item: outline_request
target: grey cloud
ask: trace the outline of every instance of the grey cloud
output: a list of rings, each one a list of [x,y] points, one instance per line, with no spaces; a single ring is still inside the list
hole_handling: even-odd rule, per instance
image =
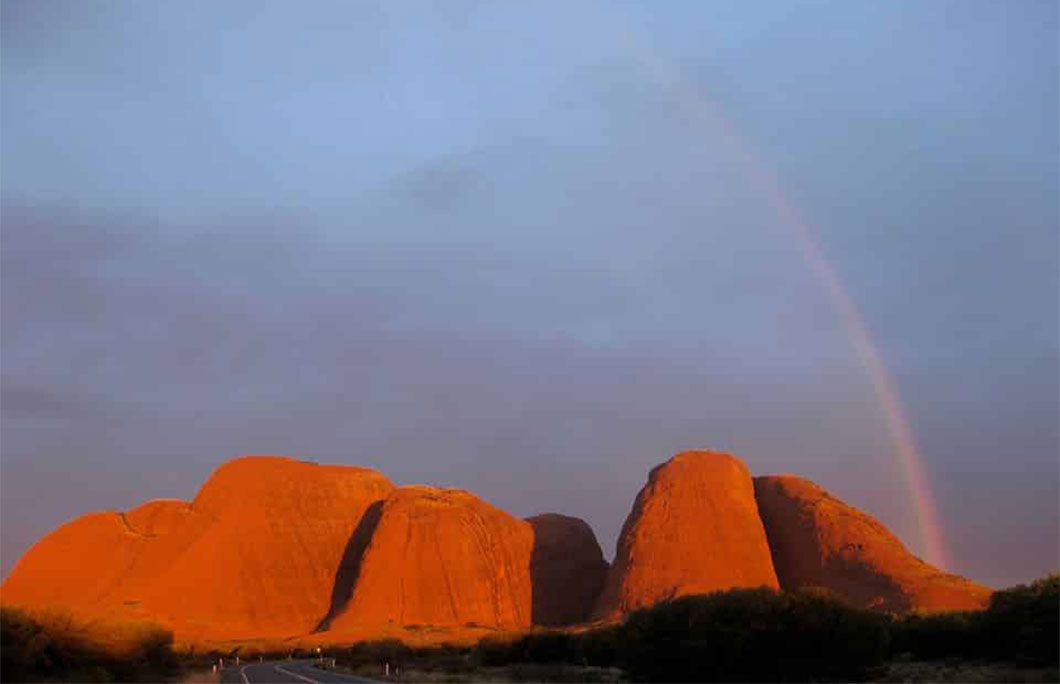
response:
[[[749,382],[769,382],[752,367],[741,372],[726,360],[611,343],[595,346],[554,327],[556,312],[598,311],[605,319],[629,315],[620,305],[600,308],[614,284],[559,262],[560,277],[541,279],[533,261],[515,259],[499,264],[467,250],[419,261],[336,251],[324,241],[304,240],[297,221],[286,230],[259,229],[261,221],[198,226],[168,225],[157,231],[136,232],[134,222],[113,217],[77,222],[44,212],[30,220],[5,222],[5,239],[16,245],[26,268],[3,270],[3,289],[16,305],[4,309],[5,402],[4,451],[5,482],[39,478],[57,468],[68,468],[65,476],[85,478],[74,501],[92,508],[131,506],[136,501],[116,496],[107,469],[94,473],[92,463],[123,463],[126,471],[179,473],[170,492],[163,481],[146,486],[147,494],[185,496],[216,462],[246,452],[279,452],[377,466],[399,481],[424,481],[468,487],[526,516],[550,508],[587,515],[610,546],[641,477],[650,465],[682,447],[706,445],[768,455],[768,442],[757,439],[758,423],[770,415],[774,429],[799,431],[796,416],[858,397],[857,383],[837,398],[805,384],[798,392],[801,411],[783,407],[795,397],[784,391],[757,392]],[[69,298],[81,286],[93,292],[83,320],[48,303]],[[785,469],[786,450],[762,457],[760,468]],[[857,408],[834,415],[836,422],[864,421],[872,412]],[[35,427],[42,408],[59,423],[48,434]],[[24,492],[6,489],[5,510],[24,505]],[[20,535],[5,548],[6,564],[29,539]],[[49,270],[61,242],[64,280]],[[514,282],[526,282],[522,295],[494,296]],[[71,468],[64,465],[73,447],[88,460]],[[84,422],[86,402],[98,415]]]
[[[10,382],[4,382],[0,396],[0,403],[3,407],[5,419],[42,420],[49,421],[75,418],[82,419],[98,418],[102,413],[98,400],[89,397],[72,395],[68,390],[58,391],[53,388],[14,384]]]

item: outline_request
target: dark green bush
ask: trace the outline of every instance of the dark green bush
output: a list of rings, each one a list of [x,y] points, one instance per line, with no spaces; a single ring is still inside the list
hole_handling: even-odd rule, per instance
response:
[[[487,637],[480,640],[471,651],[471,658],[476,665],[487,666],[497,666],[520,662],[521,654],[513,641]]]
[[[577,657],[581,664],[602,667],[614,667],[619,663],[621,632],[620,627],[614,626],[594,629],[577,635],[575,640]]]
[[[991,645],[991,653],[1004,659],[1032,663],[1060,663],[1060,575],[1055,573],[1033,582],[1029,585],[1021,585],[993,593],[984,620],[984,640]]]
[[[917,659],[963,658],[973,660],[1011,661],[1028,664],[1054,664],[1060,661],[1060,575],[1054,574],[1027,584],[995,592],[986,611],[945,613],[929,615],[909,615],[895,619],[891,627],[893,655],[907,654]]]
[[[486,638],[470,649],[450,646],[411,649],[397,641],[366,642],[338,654],[345,664],[358,665],[383,663],[426,670],[465,671],[477,666],[517,666],[512,677],[579,678],[605,675],[571,666],[621,667],[636,681],[807,681],[850,680],[862,678],[889,655],[906,655],[925,660],[945,658],[1013,660],[1032,663],[1056,663],[1060,612],[1060,576],[1054,575],[1030,584],[995,593],[988,611],[893,617],[853,607],[820,589],[784,594],[767,589],[737,590],[681,598],[631,614],[623,624],[582,632],[536,631],[513,640]]]
[[[620,663],[635,681],[794,681],[851,679],[863,676],[866,670],[881,663],[888,652],[889,637],[886,617],[847,605],[835,598],[818,592],[783,594],[764,588],[684,597],[632,613],[623,625],[620,637]]]
[[[459,646],[452,644],[445,643],[435,646],[424,646],[413,649],[412,657],[406,662],[406,666],[429,671],[460,672],[471,669],[470,655],[471,649],[465,646]]]
[[[520,640],[524,653],[523,662],[540,663],[553,663],[576,662],[578,654],[576,638],[569,633],[548,631],[550,632],[531,633]]]
[[[472,657],[476,663],[486,666],[497,666],[518,663],[551,664],[599,664],[589,662],[586,651],[587,645],[599,651],[596,637],[591,640],[585,635],[576,635],[565,631],[546,631],[532,632],[514,640],[504,640],[492,638],[482,639],[473,650]],[[605,657],[595,655],[594,659],[603,660]]]
[[[353,668],[369,665],[378,665],[384,663],[389,663],[391,667],[400,666],[414,658],[415,653],[413,649],[397,639],[387,639],[385,640],[360,642],[349,648],[335,652],[336,660],[340,663]]]
[[[930,660],[946,658],[981,658],[990,648],[984,637],[985,614],[981,611],[966,611],[925,615],[913,614],[895,618],[891,626],[891,651],[893,655],[909,654],[917,659]]]

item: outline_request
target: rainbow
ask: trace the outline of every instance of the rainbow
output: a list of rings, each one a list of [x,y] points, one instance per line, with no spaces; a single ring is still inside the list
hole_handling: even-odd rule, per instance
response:
[[[875,396],[880,406],[893,448],[912,501],[925,559],[938,567],[949,568],[949,560],[933,494],[913,431],[905,412],[896,384],[887,369],[861,313],[832,263],[828,259],[812,228],[785,195],[776,176],[742,144],[727,121],[707,99],[701,96],[691,83],[681,75],[677,68],[664,63],[655,50],[649,50],[631,31],[625,35],[635,53],[660,85],[678,98],[684,108],[697,120],[720,134],[719,139],[733,155],[744,174],[761,193],[782,224],[792,231],[810,268],[823,284],[839,315],[855,350],[867,372]]]

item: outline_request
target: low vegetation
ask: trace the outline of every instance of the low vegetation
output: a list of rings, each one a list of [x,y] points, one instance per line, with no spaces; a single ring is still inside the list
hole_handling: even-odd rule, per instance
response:
[[[732,591],[685,597],[632,614],[623,624],[580,632],[541,629],[514,639],[486,638],[473,647],[410,648],[396,641],[364,643],[336,654],[341,664],[365,675],[378,676],[381,663],[388,663],[399,679],[430,681],[514,681],[612,682],[630,678],[636,681],[797,681],[859,678],[886,659],[889,644],[888,617],[852,608],[828,595],[812,592],[788,594],[763,589]]]
[[[172,650],[173,634],[153,624],[144,622],[102,623],[81,621],[68,614],[29,614],[16,609],[2,608],[0,616],[0,680],[16,682],[63,681],[93,682],[134,681],[160,681],[175,676],[180,670],[178,661]]]
[[[743,589],[675,599],[632,614],[621,624],[584,631],[540,630],[515,638],[486,638],[473,647],[410,648],[396,641],[364,643],[339,654],[339,663],[376,677],[382,664],[389,663],[398,680],[447,681],[684,681],[1058,681],[1057,652],[1060,647],[1060,575],[1053,575],[1027,585],[996,592],[987,611],[894,617],[850,606],[837,597],[817,589],[792,593]]]
[[[340,666],[360,675],[373,678],[389,681],[406,682],[615,682],[625,681],[619,668],[587,666],[583,663],[546,656],[542,648],[561,643],[575,643],[571,635],[555,632],[525,636],[515,641],[485,640],[474,646],[447,645],[413,648],[394,640],[363,642],[349,649],[331,650]],[[532,654],[507,650],[520,648],[519,644],[531,644]]]
[[[894,641],[893,652],[897,655],[906,655],[919,660],[936,660],[950,658],[1002,661],[1023,665],[1054,665],[1060,662],[1060,574],[1053,574],[1027,585],[1021,585],[993,593],[986,611],[946,613],[933,615],[911,615],[895,619],[891,629]]]
[[[994,593],[986,611],[894,617],[853,607],[823,591],[783,592],[741,589],[675,599],[629,615],[624,623],[587,630],[537,630],[515,638],[488,638],[472,646],[411,647],[397,640],[365,642],[343,649],[327,649],[341,667],[381,680],[387,670],[391,681],[453,682],[786,681],[956,682],[961,681],[1060,682],[1060,574]],[[168,631],[138,622],[109,627],[107,643],[94,636],[102,627],[79,625],[67,616],[40,617],[4,608],[0,633],[0,678],[4,681],[160,681],[173,678],[180,670]],[[246,660],[260,655],[241,651]]]
[[[621,631],[621,663],[634,681],[832,681],[864,678],[869,670],[883,663],[889,651],[888,619],[882,615],[851,607],[834,597],[818,592],[781,593],[766,589],[732,591],[680,598],[630,615]]]

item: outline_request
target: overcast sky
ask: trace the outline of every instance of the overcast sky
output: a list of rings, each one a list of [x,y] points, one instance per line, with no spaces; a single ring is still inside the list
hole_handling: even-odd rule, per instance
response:
[[[32,541],[76,514],[167,496],[190,498],[215,466],[242,453],[271,453],[379,468],[396,482],[461,486],[520,516],[553,510],[586,518],[611,558],[619,529],[649,468],[685,448],[716,448],[739,454],[755,473],[799,472],[881,519],[917,552],[923,552],[910,498],[873,389],[822,281],[742,160],[749,154],[801,212],[860,309],[904,400],[923,453],[955,571],[996,586],[1032,579],[1060,567],[1060,276],[1058,4],[1050,0],[575,2],[66,2],[2,1],[2,455],[0,557],[4,574]]]

